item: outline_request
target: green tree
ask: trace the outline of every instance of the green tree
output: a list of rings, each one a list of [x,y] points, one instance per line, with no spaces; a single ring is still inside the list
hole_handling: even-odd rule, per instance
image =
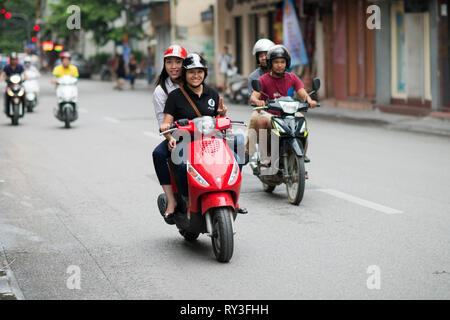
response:
[[[96,0],[78,0],[74,3],[80,8],[81,20],[81,29],[85,31],[92,31],[94,40],[98,46],[104,45],[110,40],[119,41],[123,39],[125,32],[131,37],[139,38],[142,34],[141,26],[129,24],[118,28],[114,27],[114,21],[121,17],[123,11],[127,6],[128,1]],[[49,5],[51,13],[48,17],[47,21],[46,30],[51,30],[55,33],[57,37],[62,37],[68,40],[73,37],[77,30],[68,30],[66,23],[71,14],[66,11],[68,7],[74,4],[73,0],[60,0]]]
[[[0,53],[8,54],[13,51],[20,52],[24,52],[24,43],[32,40],[27,38],[30,34],[35,23],[36,7],[36,0],[23,0],[19,1],[15,0],[0,0],[0,10],[4,9],[12,14],[12,18],[6,19],[3,14],[0,17]]]

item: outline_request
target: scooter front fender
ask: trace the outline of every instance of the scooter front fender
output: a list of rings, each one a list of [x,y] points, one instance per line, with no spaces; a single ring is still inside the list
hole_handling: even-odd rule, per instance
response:
[[[303,157],[303,153],[302,148],[299,143],[297,139],[292,139],[291,142],[291,146],[294,151],[298,157]]]
[[[232,207],[234,210],[236,205],[231,193],[229,192],[221,192],[219,193],[209,193],[202,196],[201,201],[201,210],[202,214],[205,214],[205,212],[212,208],[217,207]]]

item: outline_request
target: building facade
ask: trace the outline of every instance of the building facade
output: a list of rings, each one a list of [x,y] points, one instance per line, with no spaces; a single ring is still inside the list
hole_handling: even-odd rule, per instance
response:
[[[321,99],[326,98],[328,104],[340,107],[364,109],[378,108],[383,111],[421,115],[439,111],[449,111],[450,96],[449,57],[449,33],[448,10],[449,0],[430,0],[426,1],[412,0],[294,0],[310,64],[294,71],[304,79],[305,84],[310,83],[310,78],[318,76],[322,79]],[[246,76],[257,66],[251,53],[252,47],[257,39],[266,37],[282,44],[283,1],[275,0],[217,0],[215,16],[215,44],[217,52],[226,45],[230,48],[240,72]]]

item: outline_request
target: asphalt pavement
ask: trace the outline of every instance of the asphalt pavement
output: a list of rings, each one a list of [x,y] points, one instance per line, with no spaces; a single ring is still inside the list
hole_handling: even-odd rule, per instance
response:
[[[327,110],[312,110],[307,114],[310,133],[308,179],[303,202],[297,207],[289,204],[284,186],[277,187],[273,194],[266,194],[248,166],[244,167],[240,204],[250,211],[236,220],[235,250],[231,262],[224,264],[216,262],[209,237],[202,235],[193,243],[186,242],[173,226],[165,224],[157,209],[156,198],[161,193],[151,159],[151,151],[160,141],[149,87],[139,80],[135,90],[113,91],[112,83],[81,79],[79,83],[79,118],[69,130],[52,115],[57,100],[48,76],[41,79],[42,94],[36,112],[26,115],[15,128],[5,116],[0,116],[0,248],[3,253],[0,266],[0,293],[9,291],[19,299],[326,299],[450,299],[450,170],[450,138],[446,135],[413,132],[373,121],[342,121],[335,116],[319,116]],[[248,121],[251,111],[250,107],[227,103],[232,120]]]

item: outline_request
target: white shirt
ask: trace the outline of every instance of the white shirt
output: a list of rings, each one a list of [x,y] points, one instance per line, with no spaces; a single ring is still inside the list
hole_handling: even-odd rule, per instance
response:
[[[234,61],[231,55],[227,54],[221,54],[219,57],[220,72],[223,74],[227,72],[228,69],[230,64],[234,62]]]
[[[166,94],[160,84],[155,89],[154,93],[153,94],[153,102],[156,118],[160,127],[162,123],[164,116],[164,110],[166,101],[168,97],[168,94]],[[180,88],[178,84],[172,82],[172,81],[169,76],[165,81],[166,88],[168,92],[169,93],[178,88]]]

